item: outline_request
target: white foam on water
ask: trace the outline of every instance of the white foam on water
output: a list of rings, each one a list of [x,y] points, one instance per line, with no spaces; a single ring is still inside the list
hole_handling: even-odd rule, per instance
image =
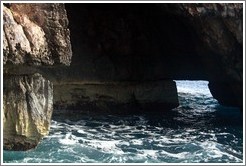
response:
[[[128,134],[123,134],[121,135],[125,138],[134,138],[136,137]]]
[[[95,129],[88,129],[88,132],[97,132],[97,130]]]
[[[157,152],[159,151],[153,150],[138,150],[138,155],[143,157],[147,157],[150,158],[157,159],[158,155],[157,157]]]
[[[118,144],[121,145],[130,146],[130,143],[125,141],[122,141]]]
[[[191,154],[188,152],[184,152],[176,153],[172,153],[165,151],[161,151],[160,153],[161,155],[165,155],[175,158],[180,159],[184,159],[188,156],[187,155]]]
[[[61,139],[59,139],[59,143],[66,145],[73,145],[79,142],[78,141],[76,138],[77,137],[71,134],[73,133],[68,133],[65,135],[66,136]]]
[[[30,163],[28,162],[33,161],[33,158],[27,157],[28,158],[24,158],[23,162],[26,163]]]
[[[86,142],[88,146],[94,147],[94,148],[102,151],[108,153],[121,154],[125,153],[115,145],[120,144],[120,141],[116,140],[109,141],[95,140],[87,140]]]
[[[214,141],[216,141],[216,136],[221,135],[229,135],[230,133],[223,132],[219,133],[220,132],[214,130],[202,131],[197,132],[197,129],[191,128],[184,129],[180,131],[178,130],[167,130],[166,134],[156,133],[163,130],[163,127],[159,127],[146,125],[144,129],[142,128],[135,128],[137,126],[117,125],[106,123],[106,129],[102,124],[94,128],[91,128],[87,126],[80,126],[75,121],[76,125],[67,125],[56,123],[59,127],[58,132],[62,126],[69,130],[64,137],[58,141],[65,145],[72,145],[78,143],[82,143],[85,148],[90,147],[100,152],[107,154],[111,154],[115,157],[108,157],[107,162],[127,162],[129,159],[138,160],[149,162],[159,162],[158,156],[159,157],[167,156],[165,158],[171,157],[183,162],[204,160],[208,162],[212,159],[217,159],[218,162],[222,156],[227,156],[228,160],[232,160],[238,162],[242,161],[242,160],[232,155],[225,152],[221,152],[221,150],[218,146]],[[201,147],[203,152],[198,148],[198,150],[191,153],[186,151],[182,151],[178,153],[161,150],[153,150],[146,147],[142,149],[134,148],[137,152],[136,154],[127,151],[127,152],[122,151],[121,146],[125,147],[126,146],[130,148],[135,145],[139,146],[143,146],[144,142],[155,145],[156,147],[163,148],[174,148],[188,144],[192,144],[194,147]],[[205,142],[197,142],[196,139],[201,135],[210,136]],[[78,133],[86,135],[82,137],[81,136],[77,137],[72,134],[73,130]],[[77,161],[84,161],[95,160],[91,158],[85,159],[85,155]],[[141,138],[137,138],[138,134],[150,135],[147,137]],[[234,150],[230,150],[233,154],[238,152]],[[129,154],[135,155],[130,157]]]
[[[160,141],[165,143],[166,144],[170,144],[174,142],[170,140],[172,139],[165,137],[167,136],[160,136]]]
[[[230,154],[223,151],[222,150],[224,149],[220,149],[217,147],[222,147],[224,146],[215,142],[209,141],[205,141],[207,142],[202,142],[200,145],[208,155],[211,158],[221,158],[222,156],[226,156],[232,160],[235,160],[237,162],[242,162],[242,160],[237,157],[234,156]]]
[[[86,134],[87,133],[83,130],[77,130],[78,133],[82,134]]]
[[[165,116],[162,122],[159,118],[157,123],[152,123],[157,119],[151,119],[145,116],[132,116],[126,117],[106,116],[101,119],[90,117],[82,117],[80,121],[75,121],[67,119],[66,122],[62,122],[52,121],[50,135],[43,140],[38,147],[30,153],[26,153],[13,162],[59,162],[82,163],[112,162],[116,163],[135,162],[145,163],[170,162],[242,162],[243,155],[242,148],[242,138],[237,134],[238,128],[232,130],[227,126],[215,126],[220,122],[213,118],[217,115],[212,112],[217,110],[210,103],[215,103],[209,94],[202,94],[204,90],[203,87],[208,84],[201,81],[200,85],[195,85],[185,82],[181,87],[181,101],[185,105],[173,110],[174,116]],[[172,123],[166,125],[166,120],[170,121]],[[194,89],[190,91],[191,86]],[[227,136],[227,138],[222,137]]]
[[[216,133],[217,136],[222,135],[232,135],[229,133],[224,132],[220,133]],[[234,134],[233,137],[235,137]]]
[[[63,138],[64,137],[61,132],[57,132],[59,133],[55,133],[51,135],[46,136],[43,138],[50,138],[48,139],[53,138]]]
[[[138,139],[132,139],[130,142],[131,144],[136,145],[143,145],[143,141]]]

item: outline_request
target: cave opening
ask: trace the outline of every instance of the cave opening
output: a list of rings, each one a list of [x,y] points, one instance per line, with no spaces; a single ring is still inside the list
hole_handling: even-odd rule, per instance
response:
[[[235,93],[231,88],[236,86],[238,91],[241,86],[236,80],[228,81],[224,68],[223,63],[219,62],[217,53],[212,52],[204,43],[199,28],[204,28],[198,24],[203,24],[201,20],[191,19],[185,15],[181,15],[177,9],[178,5],[172,4],[157,4],[153,3],[143,4],[90,4],[86,3],[78,4],[73,4],[67,3],[65,6],[69,22],[70,35],[73,54],[71,65],[67,68],[66,72],[60,79],[64,82],[79,82],[78,89],[83,93],[91,87],[84,87],[85,83],[100,89],[101,94],[96,93],[97,97],[94,97],[97,101],[114,100],[116,96],[108,96],[110,92],[104,89],[104,85],[120,91],[117,93],[125,93],[120,90],[122,83],[128,82],[128,85],[140,83],[142,84],[147,83],[154,84],[154,82],[165,82],[162,86],[166,86],[173,80],[206,80],[210,81],[209,88],[214,97],[222,104],[236,106],[240,105],[240,101]],[[75,93],[73,94],[80,97],[83,102],[91,99],[91,96]],[[120,86],[113,87],[112,84],[116,84]],[[136,93],[133,97],[136,101]],[[170,88],[169,92],[175,90]],[[162,92],[166,94],[167,90]],[[176,103],[171,106],[177,106]]]
[[[194,109],[202,109],[215,108],[219,106],[219,104],[217,100],[213,97],[210,91],[208,86],[209,82],[205,80],[175,80],[177,88],[177,90],[179,101],[179,107],[184,107],[189,106],[189,108]]]
[[[156,4],[152,3],[146,4],[68,4],[65,5],[69,22],[70,35],[73,53],[71,65],[67,69],[65,74],[60,79],[68,84],[73,83],[73,87],[64,85],[54,84],[54,92],[55,106],[59,104],[59,98],[64,98],[66,91],[72,95],[64,100],[76,105],[83,108],[93,105],[110,107],[116,103],[122,106],[126,103],[135,103],[132,105],[140,105],[144,108],[150,108],[154,107],[171,109],[178,106],[177,94],[175,84],[172,80],[177,79],[208,79],[204,71],[203,64],[196,48],[200,41],[186,17],[175,14],[170,11],[173,6],[169,4]]]
[[[219,115],[224,114],[228,116],[239,116],[237,115],[242,113],[241,112],[240,108],[233,106],[229,106],[221,104],[217,99],[213,97],[209,88],[209,81],[205,80],[174,80],[176,84],[179,102],[179,108],[177,109],[182,109],[194,112],[198,111],[200,113],[205,113],[203,114],[214,112],[214,114],[218,114]]]
[[[46,62],[39,67],[30,67],[35,73],[40,71],[41,75],[31,75],[25,67],[36,62],[35,58],[26,64],[21,65],[6,63],[6,67],[4,79],[4,120],[5,146],[10,149],[28,149],[36,147],[42,136],[47,135],[51,124],[50,135],[44,138],[40,145],[30,153],[25,152],[23,159],[13,161],[28,162],[83,162],[140,162],[187,162],[243,162],[243,117],[241,113],[229,107],[222,107],[223,104],[242,106],[242,44],[240,26],[241,22],[240,17],[240,5],[229,7],[225,4],[185,4],[64,4],[43,4],[35,5],[33,11],[44,11],[44,17],[48,13],[47,22],[40,21],[44,29],[46,39],[51,39],[46,47],[58,54],[51,54],[55,62],[53,66],[46,67]],[[19,153],[7,152],[4,159],[11,159]],[[73,53],[71,66],[61,66],[70,64],[70,41],[72,46]],[[11,61],[10,51],[6,49],[4,53],[7,61]],[[124,112],[123,117],[117,113],[121,109],[129,111],[133,107],[133,112]],[[27,12],[31,20],[36,12]],[[176,80],[207,80],[193,82]],[[8,12],[10,16],[14,13],[19,19],[18,12]],[[3,33],[13,33],[14,29],[7,31]],[[80,110],[91,114],[80,114]],[[26,8],[25,4],[20,4],[22,9]],[[141,109],[136,115],[136,107]],[[148,113],[140,112],[147,108]],[[64,56],[58,56],[61,50]],[[7,131],[11,131],[11,135],[6,135]],[[50,124],[50,117],[51,113],[53,116]],[[63,105],[66,112],[62,113]],[[17,102],[12,105],[9,101]],[[51,78],[47,80],[41,76]],[[38,13],[37,18],[43,15]],[[26,27],[25,31],[32,27]],[[27,75],[19,75],[27,72]],[[16,26],[27,26],[17,24]],[[208,90],[208,81],[210,92]]]
[[[197,94],[208,95],[206,96],[212,97],[212,95],[210,91],[208,86],[209,82],[205,80],[175,80],[177,88],[178,95],[180,93],[182,93],[195,95]]]

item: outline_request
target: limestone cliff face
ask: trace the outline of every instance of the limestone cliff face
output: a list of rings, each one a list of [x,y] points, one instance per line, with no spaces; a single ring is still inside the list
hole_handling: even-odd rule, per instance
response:
[[[73,83],[65,82],[62,84],[54,84],[54,105],[57,110],[77,110],[81,110],[85,112],[89,112],[114,113],[119,113],[130,114],[147,112],[151,113],[156,111],[160,111],[164,112],[167,110],[174,108],[178,106],[177,92],[176,85],[174,81],[162,81],[140,82],[135,82],[130,81],[126,82],[99,82],[95,83],[81,82]]]
[[[3,121],[4,144],[4,148],[10,150],[26,150],[35,147],[42,137],[48,134],[51,117],[53,110],[53,87],[52,83],[44,78],[39,74],[23,76],[11,76],[5,75],[4,79],[4,83],[3,110],[4,108]]]
[[[70,33],[68,29],[68,22],[63,4],[11,4],[10,8],[4,7],[3,10],[3,15],[4,23],[3,27],[4,31],[4,64],[14,64],[37,65],[54,65],[61,64],[70,65],[72,53],[71,55]]]
[[[11,150],[27,150],[36,147],[42,137],[48,134],[51,117],[53,110],[53,83],[39,73],[41,72],[35,69],[38,67],[49,66],[54,67],[62,65],[70,65],[72,53],[71,48],[66,11],[63,4],[7,4],[3,6],[3,46],[4,82],[3,89],[3,125],[4,149]]]
[[[212,4],[180,4],[64,4],[5,4],[3,11],[3,27],[4,31],[3,38],[4,84],[4,149],[26,150],[35,147],[42,137],[47,134],[53,105],[58,109],[73,109],[91,112],[99,110],[108,113],[117,110],[121,110],[126,113],[136,113],[133,111],[165,111],[178,106],[177,90],[174,80],[208,80],[211,93],[221,104],[242,107],[243,99],[243,11],[243,4],[236,3]]]

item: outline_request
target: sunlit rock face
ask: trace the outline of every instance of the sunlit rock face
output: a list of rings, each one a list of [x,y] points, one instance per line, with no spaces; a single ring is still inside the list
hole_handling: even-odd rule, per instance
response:
[[[71,56],[70,33],[67,27],[68,26],[68,22],[63,4],[11,4],[9,9],[4,6],[3,11],[3,18],[4,22],[3,26],[4,34],[4,64],[17,64],[40,65],[45,65],[62,64],[69,65],[71,61]]]
[[[3,140],[4,149],[11,150],[27,150],[36,147],[42,137],[48,134],[51,117],[53,110],[53,83],[38,73],[43,73],[37,67],[49,66],[54,68],[61,65],[70,65],[72,53],[71,48],[66,11],[63,4],[19,4],[4,4],[3,9],[3,55],[4,73],[3,110],[3,130],[4,142]]]
[[[46,62],[51,64],[54,62],[49,62],[49,59],[51,59],[51,54],[48,50],[48,44],[45,38],[45,34],[43,30],[39,26],[34,23],[30,21],[26,15],[21,15],[5,7],[4,7],[3,11],[4,25],[4,34],[6,41],[4,47],[5,48],[4,53],[4,64],[8,63],[17,64],[22,64],[27,62],[31,63],[31,61],[35,64]],[[10,49],[6,50],[7,46]]]

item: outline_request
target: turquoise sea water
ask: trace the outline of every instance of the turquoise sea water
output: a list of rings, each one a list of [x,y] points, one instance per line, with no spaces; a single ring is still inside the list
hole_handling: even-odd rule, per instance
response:
[[[198,81],[194,82],[188,81],[177,81],[180,105],[179,107],[170,111],[166,111],[162,114],[155,114],[120,116],[112,115],[100,115],[91,117],[87,115],[81,116],[78,115],[69,117],[65,114],[53,117],[50,134],[40,143],[36,149],[24,152],[4,151],[3,156],[4,163],[211,163],[242,162],[243,158],[243,114],[236,108],[220,106],[217,101],[213,98],[208,90],[206,81]]]

